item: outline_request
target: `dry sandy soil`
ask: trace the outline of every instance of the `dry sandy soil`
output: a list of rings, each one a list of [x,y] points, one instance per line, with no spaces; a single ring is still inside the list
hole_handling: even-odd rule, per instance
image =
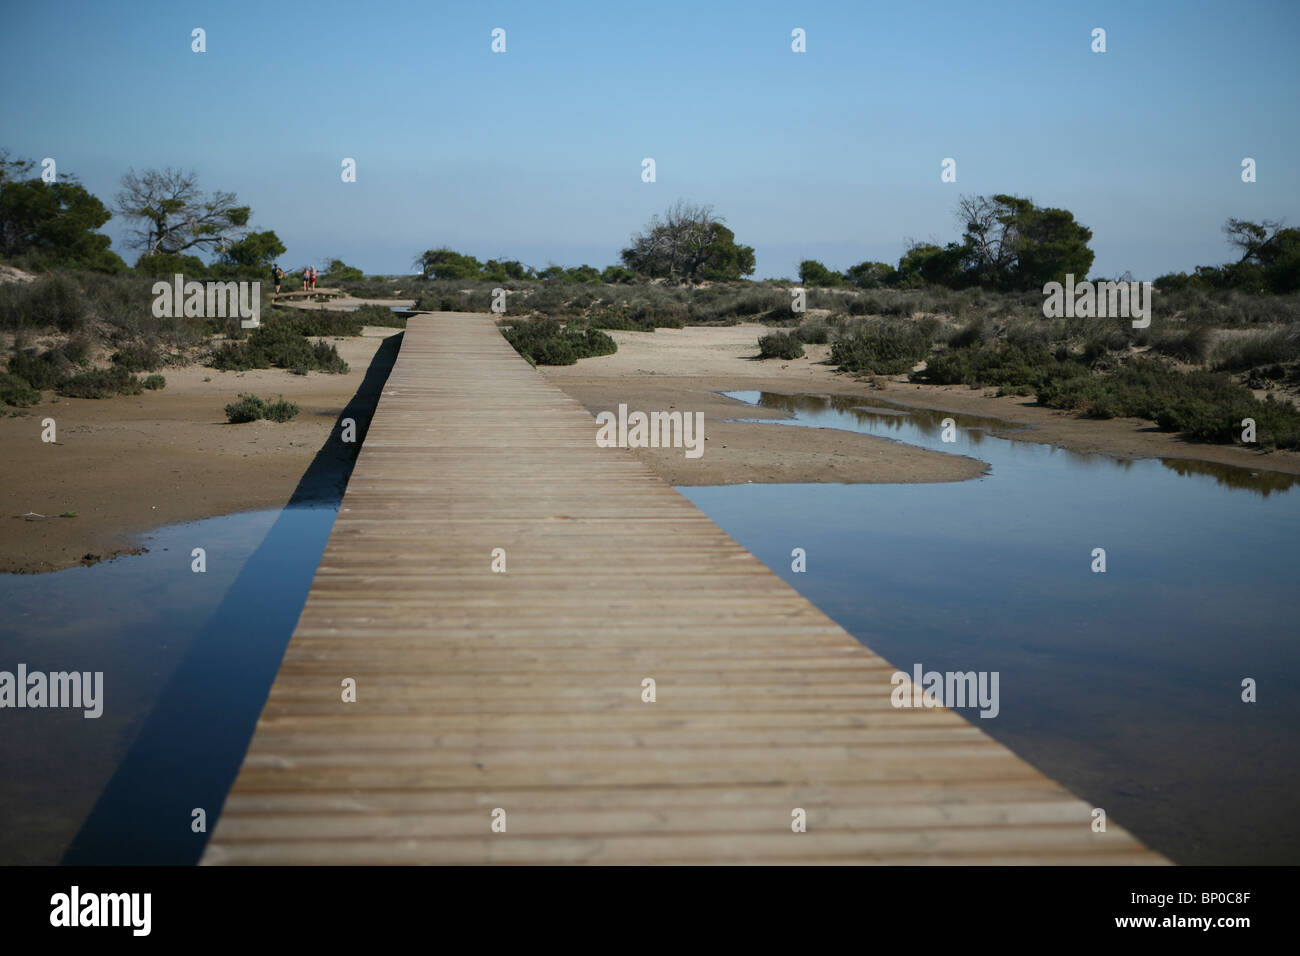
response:
[[[106,400],[47,398],[23,414],[0,418],[1,571],[46,571],[102,559],[136,549],[138,535],[161,525],[286,504],[358,388],[388,329],[367,328],[364,337],[334,340],[352,370],[346,375],[296,376],[280,369],[225,373],[198,366],[165,370],[166,390]],[[706,452],[700,459],[686,459],[682,449],[644,449],[636,452],[671,483],[687,485],[757,482],[900,482],[965,480],[986,472],[981,462],[842,431],[726,422],[727,417],[752,417],[753,411],[716,393],[737,388],[873,396],[899,403],[993,417],[1034,427],[1007,436],[1126,456],[1194,458],[1300,475],[1300,454],[1251,452],[1241,448],[1187,444],[1140,421],[1089,422],[1035,406],[1027,399],[992,397],[991,391],[909,385],[901,375],[879,387],[833,371],[825,362],[827,347],[811,346],[805,359],[757,361],[756,341],[764,326],[741,326],[614,334],[620,352],[567,367],[543,369],[543,374],[594,412],[626,403],[630,410],[676,410],[705,413]],[[226,424],[223,407],[241,392],[285,397],[301,405],[301,414],[289,423]],[[41,442],[42,419],[55,418],[58,442]],[[764,409],[763,418],[782,417]]]
[[[0,517],[0,571],[38,572],[96,561],[137,548],[136,535],[162,525],[248,510],[282,506],[291,498],[316,454],[328,441],[340,413],[355,394],[380,344],[397,330],[366,327],[364,336],[332,340],[351,369],[344,376],[312,372],[303,377],[278,369],[226,373],[200,366],[164,369],[166,389],[104,400],[59,398],[50,392],[24,415],[0,418],[0,491],[4,509]],[[302,407],[298,417],[286,423],[258,422],[228,425],[224,406],[243,392],[290,399]],[[55,420],[56,442],[42,442],[42,420]],[[30,513],[49,517],[17,518]],[[77,517],[57,517],[75,511]]]

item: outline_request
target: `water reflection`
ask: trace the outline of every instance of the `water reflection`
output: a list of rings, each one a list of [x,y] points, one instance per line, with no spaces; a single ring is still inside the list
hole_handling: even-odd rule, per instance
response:
[[[1152,461],[1077,451],[1053,445],[1009,440],[994,434],[1031,430],[1001,419],[906,406],[871,397],[819,394],[790,395],[749,390],[723,392],[728,397],[758,408],[775,409],[795,416],[794,420],[765,420],[775,424],[845,428],[949,453],[971,454],[975,448],[981,451],[980,457],[995,465],[1023,461],[1024,455],[1017,454],[1016,445],[1031,450],[1030,457],[1045,455],[1078,467],[1129,471],[1140,461]],[[1162,458],[1157,461],[1179,475],[1212,477],[1222,486],[1237,490],[1248,490],[1264,496],[1289,489],[1300,482],[1299,476],[1202,461]],[[952,418],[958,431],[956,442],[942,442],[943,422]]]
[[[872,649],[902,669],[1000,672],[1001,714],[975,723],[1175,861],[1185,863],[1295,863],[1300,861],[1300,831],[1292,823],[1295,791],[1300,783],[1300,644],[1294,638],[1300,603],[1293,572],[1300,554],[1300,499],[1289,476],[1183,462],[1120,459],[996,437],[1002,422],[873,403],[870,399],[731,393],[763,408],[795,414],[785,425],[843,428],[980,458],[992,466],[986,477],[961,482],[887,485],[748,485],[678,489],[746,548]],[[1267,702],[1242,703],[1240,682],[1250,676],[1271,690]],[[1092,550],[1107,549],[1107,573],[1091,572]],[[957,442],[941,442],[944,417],[958,420]],[[807,571],[791,571],[791,551],[805,548]]]
[[[0,670],[24,662],[32,669],[104,671],[106,711],[99,720],[84,720],[79,711],[5,711],[0,757],[0,863],[181,864],[197,862],[235,776],[309,588],[361,443],[341,443],[335,433],[316,454],[285,509],[232,515],[158,530],[146,538],[150,550],[145,554],[44,575],[0,575],[0,597],[8,613],[0,624]],[[399,332],[380,345],[356,394],[338,417],[355,419],[361,441],[402,339]],[[190,552],[195,547],[206,548],[206,572],[192,572]],[[191,825],[196,807],[206,811],[207,832],[195,833]]]

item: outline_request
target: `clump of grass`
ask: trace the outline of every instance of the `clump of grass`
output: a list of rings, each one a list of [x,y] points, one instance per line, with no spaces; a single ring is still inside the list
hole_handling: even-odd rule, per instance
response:
[[[843,370],[865,374],[896,374],[907,371],[929,353],[933,331],[937,324],[904,320],[868,319],[857,321],[842,328],[832,343],[831,361]]]
[[[29,384],[25,379],[20,376],[8,373],[0,373],[0,402],[11,406],[22,407],[33,405],[40,401],[40,393]]]
[[[316,370],[332,373],[346,373],[350,368],[331,343],[321,342],[313,343],[291,325],[278,323],[260,325],[243,343],[227,343],[214,352],[209,364],[222,371],[242,371],[251,369],[276,367],[294,370]]]
[[[60,383],[57,390],[59,394],[68,397],[95,399],[102,399],[122,395],[139,395],[143,387],[139,379],[122,367],[115,366],[107,369],[92,369],[70,376]]]
[[[1262,366],[1284,363],[1300,358],[1300,322],[1277,330],[1251,333],[1225,343],[1216,350],[1214,357],[1214,368],[1220,371],[1242,371]]]
[[[1188,363],[1199,364],[1204,362],[1208,353],[1213,333],[1210,327],[1201,325],[1186,328],[1165,330],[1152,336],[1150,342],[1152,350]]]
[[[777,331],[758,338],[759,354],[760,359],[780,358],[785,359],[794,359],[803,357],[805,353],[802,342],[791,332]]]
[[[803,344],[827,344],[830,340],[831,328],[825,320],[817,319],[807,319],[793,333]]]
[[[155,371],[163,365],[162,357],[155,348],[142,344],[129,345],[114,353],[111,358],[113,364],[132,372]]]
[[[276,401],[261,398],[253,394],[241,393],[236,400],[225,407],[228,422],[233,424],[244,423],[264,419],[279,423],[289,421],[299,413],[300,407],[294,403],[284,400],[282,396]]]
[[[504,336],[515,349],[536,365],[573,365],[581,358],[612,354],[617,351],[617,346],[612,338],[600,330],[589,328],[577,330],[564,328],[555,319],[540,319],[518,323],[502,330]]]

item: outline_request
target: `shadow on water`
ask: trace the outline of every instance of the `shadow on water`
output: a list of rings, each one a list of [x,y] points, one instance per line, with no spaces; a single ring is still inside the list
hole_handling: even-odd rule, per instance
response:
[[[1006,423],[926,410],[873,405],[870,397],[790,396],[752,391],[723,393],[755,407],[737,416],[793,414],[782,426],[836,428],[985,460],[990,472],[970,481],[923,484],[751,484],[677,489],[750,552],[875,652],[901,670],[1000,674],[997,718],[957,705],[957,712],[1176,863],[1225,865],[1294,863],[1300,859],[1300,832],[1294,825],[1295,794],[1300,786],[1300,645],[1293,639],[1300,602],[1294,579],[1300,539],[1300,497],[1294,476],[1184,460],[1124,459],[1004,438]],[[1259,681],[1258,699],[1245,696],[1246,681]],[[797,569],[791,560],[797,547],[807,559]],[[944,439],[943,418],[956,424]]]
[[[309,589],[377,400],[400,349],[402,333],[388,337],[377,351],[357,392],[338,417],[357,421],[358,442],[344,445],[336,428],[304,474],[287,505],[181,661],[137,737],[61,861],[69,865],[183,865],[197,863],[233,783]],[[192,830],[195,808],[206,812],[206,833]]]

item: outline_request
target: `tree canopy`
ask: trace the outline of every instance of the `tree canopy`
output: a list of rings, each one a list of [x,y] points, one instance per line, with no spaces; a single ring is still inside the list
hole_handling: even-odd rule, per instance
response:
[[[243,237],[251,214],[251,207],[238,205],[235,194],[222,191],[205,194],[199,189],[197,174],[169,167],[161,170],[151,169],[138,174],[132,169],[121,178],[122,188],[116,198],[116,211],[135,224],[129,241],[146,255],[168,255],[227,247]]]
[[[754,249],[736,244],[733,232],[714,214],[710,206],[693,204],[680,200],[661,216],[654,216],[644,231],[633,236],[629,247],[621,251],[623,266],[638,275],[684,282],[707,279],[718,280],[738,279],[753,273],[755,266]]]
[[[108,271],[124,271],[127,265],[110,249],[111,238],[95,231],[111,219],[111,213],[98,198],[90,193],[70,174],[62,174],[57,181],[47,183],[38,176],[29,176],[35,165],[30,159],[11,159],[7,150],[0,152],[0,255],[9,258],[31,254],[50,263]]]

